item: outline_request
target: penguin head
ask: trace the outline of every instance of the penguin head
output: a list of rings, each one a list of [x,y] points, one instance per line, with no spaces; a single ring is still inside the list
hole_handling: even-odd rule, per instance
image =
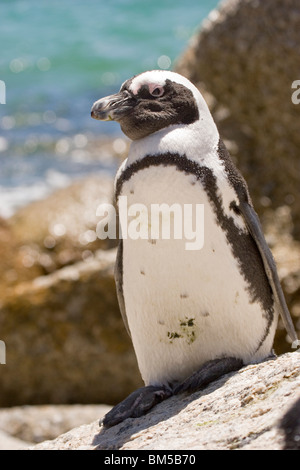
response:
[[[94,119],[103,120],[114,120],[120,123],[122,131],[132,140],[138,140],[172,125],[189,125],[210,114],[206,104],[200,92],[188,79],[176,73],[168,71],[156,70],[142,73],[128,80],[123,83],[119,92],[113,95],[100,99],[93,104],[91,115]]]

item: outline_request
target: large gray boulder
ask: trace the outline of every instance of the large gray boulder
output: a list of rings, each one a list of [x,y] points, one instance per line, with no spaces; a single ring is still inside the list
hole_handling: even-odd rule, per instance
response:
[[[276,208],[285,205],[290,206],[294,224],[293,233],[300,240],[300,161],[299,157],[300,141],[299,123],[300,115],[300,106],[292,103],[292,85],[295,80],[299,80],[300,20],[300,4],[298,0],[227,0],[211,13],[191,42],[189,46],[177,63],[176,70],[197,84],[207,97],[222,136],[227,142],[231,151],[248,182],[257,211],[263,216],[266,207]]]

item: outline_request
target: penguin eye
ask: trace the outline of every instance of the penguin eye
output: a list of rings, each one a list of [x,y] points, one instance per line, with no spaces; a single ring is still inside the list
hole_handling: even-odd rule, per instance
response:
[[[155,97],[159,97],[163,96],[164,92],[164,88],[162,86],[154,85],[149,87],[149,91],[151,95],[151,96]]]

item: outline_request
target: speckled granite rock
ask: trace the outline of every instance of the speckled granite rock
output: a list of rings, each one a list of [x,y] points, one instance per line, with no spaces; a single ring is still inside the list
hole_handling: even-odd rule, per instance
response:
[[[295,352],[280,356],[275,360],[271,360],[255,365],[250,365],[235,374],[229,374],[209,385],[205,390],[193,394],[173,397],[158,405],[146,416],[136,419],[128,419],[122,423],[107,430],[99,430],[97,422],[74,429],[52,441],[47,441],[31,448],[37,450],[71,449],[76,450],[104,449],[141,450],[191,450],[202,449],[225,450],[229,449],[252,450],[268,450],[283,449],[287,446],[299,450],[299,434],[297,421],[283,420],[293,406],[296,411],[300,397],[300,352]]]
[[[209,15],[183,55],[178,61],[176,70],[198,84],[206,96],[222,136],[226,140],[244,175],[247,180],[258,212],[262,215],[266,206],[276,208],[285,204],[291,206],[294,225],[294,235],[300,240],[300,161],[299,157],[300,139],[299,125],[300,113],[300,105],[292,104],[292,82],[299,80],[300,20],[300,4],[298,0],[226,0]]]

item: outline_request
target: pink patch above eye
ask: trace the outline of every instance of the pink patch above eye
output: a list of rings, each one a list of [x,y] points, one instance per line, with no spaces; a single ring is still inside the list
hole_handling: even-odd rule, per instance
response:
[[[158,85],[154,83],[151,83],[147,86],[149,86],[149,91],[151,95],[158,96],[158,97],[163,95],[164,91],[164,88],[160,85]]]

